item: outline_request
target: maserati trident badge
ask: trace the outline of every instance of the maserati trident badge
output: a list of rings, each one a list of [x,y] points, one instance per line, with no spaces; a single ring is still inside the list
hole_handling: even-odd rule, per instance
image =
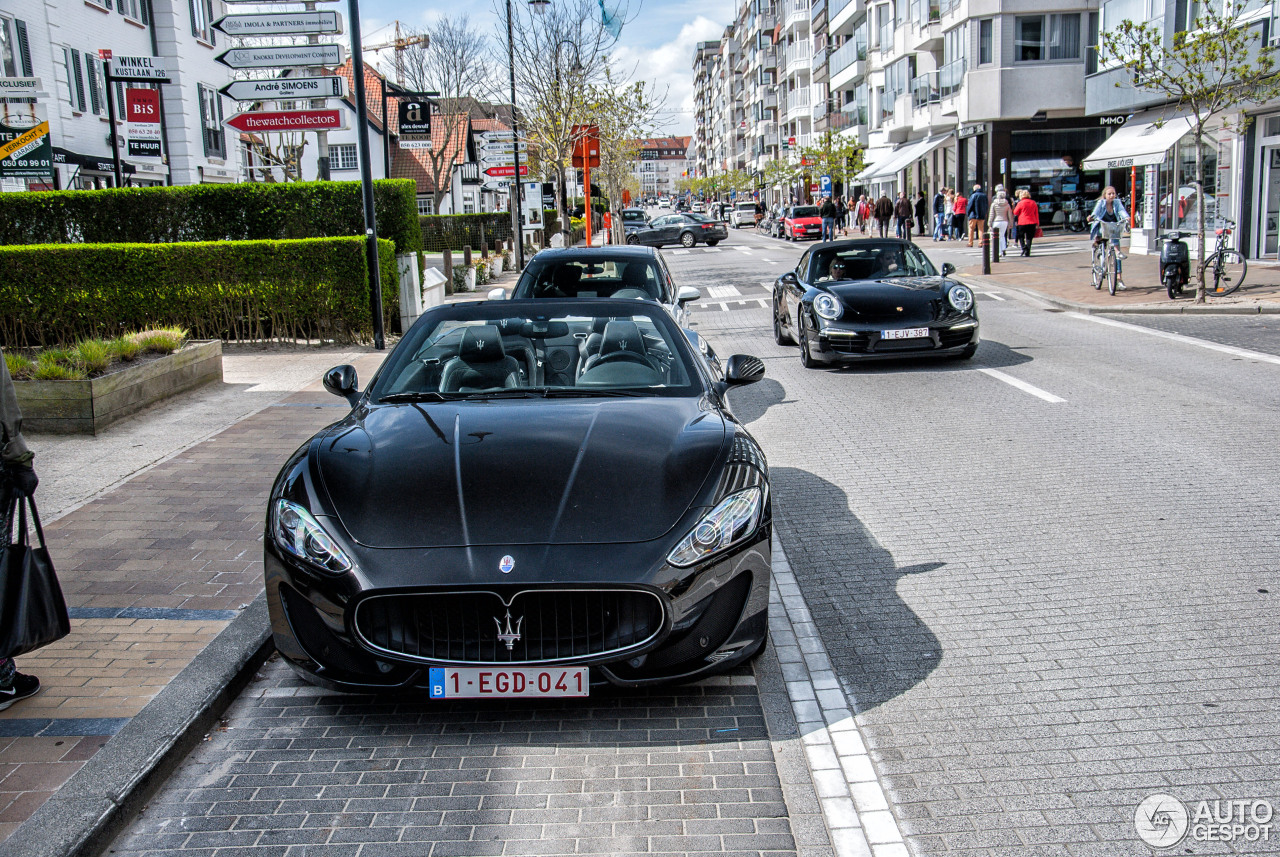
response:
[[[515,643],[521,639],[520,629],[523,621],[523,616],[516,620],[514,628],[512,626],[512,618],[508,609],[505,615],[505,629],[502,621],[495,617],[494,620],[498,630],[497,639],[505,643],[507,650],[512,651]]]
[[[513,570],[515,562],[513,557],[509,555],[504,555],[501,559],[499,565],[499,570],[504,574],[508,574]]]

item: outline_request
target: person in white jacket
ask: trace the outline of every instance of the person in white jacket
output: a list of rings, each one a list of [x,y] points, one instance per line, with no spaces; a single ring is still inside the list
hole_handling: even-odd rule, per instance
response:
[[[1012,219],[1012,206],[1008,200],[1006,192],[1002,185],[997,185],[995,189],[995,198],[991,204],[989,214],[992,230],[998,234],[996,245],[996,252],[1002,257],[1007,254],[1008,233]]]

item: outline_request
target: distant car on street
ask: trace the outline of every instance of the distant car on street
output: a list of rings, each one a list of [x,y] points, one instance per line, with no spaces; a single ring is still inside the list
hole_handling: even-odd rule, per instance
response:
[[[650,222],[647,214],[643,209],[635,208],[631,208],[622,210],[621,215],[624,232],[628,235],[637,230],[648,228]]]
[[[816,206],[807,205],[790,207],[785,210],[779,226],[780,237],[786,240],[795,241],[807,238],[821,238],[822,221]]]
[[[754,226],[756,221],[756,204],[753,202],[737,202],[729,218],[732,225],[737,228],[744,226]]]
[[[804,253],[795,270],[778,277],[773,288],[773,325],[775,342],[799,344],[801,364],[808,368],[867,360],[921,356],[950,356],[962,359],[972,358],[979,344],[979,325],[973,291],[949,277],[955,268],[948,262],[938,271],[920,248],[908,241],[893,239],[853,239],[816,244]]]
[[[651,223],[650,228],[633,232],[627,236],[627,243],[661,247],[668,244],[679,244],[687,248],[692,247],[700,242],[713,247],[728,237],[728,231],[723,223],[711,220],[699,214],[674,213],[655,218]]]

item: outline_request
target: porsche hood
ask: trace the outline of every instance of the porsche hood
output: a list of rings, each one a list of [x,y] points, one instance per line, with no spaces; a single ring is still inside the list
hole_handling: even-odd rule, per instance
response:
[[[319,439],[312,452],[330,507],[357,542],[370,547],[394,548],[508,544],[647,542],[668,532],[693,503],[710,474],[717,475],[727,428],[723,418],[688,397],[561,401],[553,408],[540,401],[481,401],[380,406],[336,426]]]

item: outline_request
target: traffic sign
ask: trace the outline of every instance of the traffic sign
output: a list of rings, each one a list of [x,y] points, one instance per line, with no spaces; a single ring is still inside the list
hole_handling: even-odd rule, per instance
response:
[[[221,94],[238,101],[259,101],[270,100],[339,97],[345,96],[347,92],[345,77],[335,76],[304,78],[276,78],[260,80],[247,80],[235,81],[220,89]]]
[[[482,157],[491,155],[500,156],[509,156],[515,151],[516,147],[511,143],[490,143],[480,147],[480,153]],[[527,144],[522,142],[519,147],[519,152],[524,155],[528,150]]]
[[[213,23],[213,28],[228,35],[240,37],[253,36],[321,34],[338,34],[342,32],[342,19],[336,11],[305,11],[257,14],[241,14],[225,15]]]
[[[215,60],[233,69],[258,68],[314,66],[337,66],[343,63],[343,53],[342,46],[335,44],[318,44],[312,45],[248,47],[230,49],[217,56]]]
[[[820,192],[825,196],[830,196],[832,192],[832,180],[830,175],[822,175],[819,177],[820,185]]]
[[[477,135],[483,142],[504,141],[514,141],[516,135],[511,131],[488,131],[481,132]]]
[[[258,132],[340,130],[345,128],[343,113],[339,110],[320,109],[270,112],[240,112],[225,120],[225,124],[247,133]]]
[[[164,58],[143,56],[127,56],[115,57],[108,58],[108,73],[113,79],[123,81],[135,81],[157,83],[166,83],[170,81],[166,68]]]
[[[494,166],[483,170],[483,174],[494,177],[510,177],[515,175],[515,169],[514,165],[508,165],[506,166]],[[520,175],[524,176],[528,174],[528,167],[522,164],[520,168]]]

